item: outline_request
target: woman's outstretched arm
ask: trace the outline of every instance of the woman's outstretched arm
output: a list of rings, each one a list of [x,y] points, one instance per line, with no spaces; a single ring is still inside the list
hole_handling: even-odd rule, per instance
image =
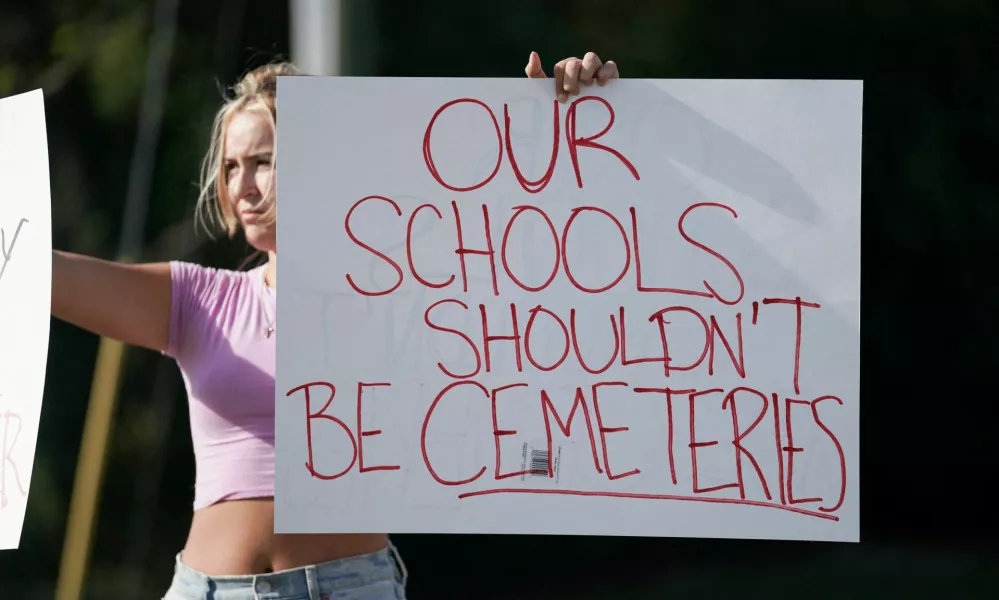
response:
[[[54,250],[52,265],[52,316],[99,335],[116,339],[125,343],[163,352],[169,340],[171,296],[171,271],[169,263],[124,264],[67,252]]]

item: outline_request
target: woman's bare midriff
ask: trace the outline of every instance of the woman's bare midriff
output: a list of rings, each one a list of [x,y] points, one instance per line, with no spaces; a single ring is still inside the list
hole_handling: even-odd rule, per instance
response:
[[[388,538],[387,534],[274,534],[274,505],[272,499],[249,499],[223,502],[195,511],[188,538],[181,556],[183,562],[195,570],[213,576],[255,574],[283,570],[326,561],[375,552],[387,546]]]

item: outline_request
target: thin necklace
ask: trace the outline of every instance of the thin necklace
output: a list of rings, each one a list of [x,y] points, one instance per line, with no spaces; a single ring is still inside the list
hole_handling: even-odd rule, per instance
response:
[[[267,325],[264,331],[265,338],[270,338],[275,331],[274,320],[271,319],[268,313],[265,299],[261,295],[261,307]],[[266,269],[262,273],[261,281],[265,294],[270,295],[271,291],[266,280]]]

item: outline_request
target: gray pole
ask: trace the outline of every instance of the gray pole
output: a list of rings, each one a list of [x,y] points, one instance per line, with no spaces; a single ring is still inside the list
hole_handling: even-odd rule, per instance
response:
[[[290,17],[291,59],[303,72],[313,75],[325,75],[336,76],[344,74],[344,50],[342,40],[343,0],[290,0]]]

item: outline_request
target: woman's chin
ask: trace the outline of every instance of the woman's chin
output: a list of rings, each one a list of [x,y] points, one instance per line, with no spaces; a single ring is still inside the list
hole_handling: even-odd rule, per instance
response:
[[[245,228],[245,236],[248,243],[257,250],[263,252],[271,252],[276,251],[276,237],[272,229],[259,227],[255,225],[250,225]]]

